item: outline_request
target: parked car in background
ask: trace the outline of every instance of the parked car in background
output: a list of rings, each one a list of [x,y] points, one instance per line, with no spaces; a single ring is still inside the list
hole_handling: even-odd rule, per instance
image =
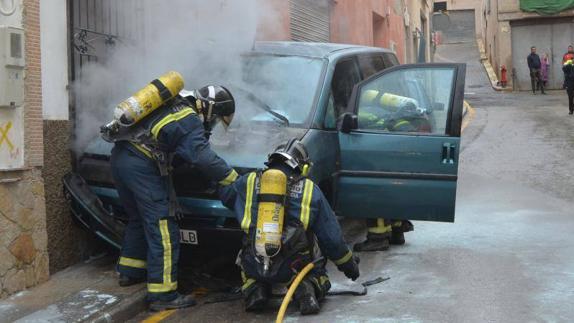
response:
[[[396,55],[387,49],[348,45],[289,42],[261,42],[241,58],[241,79],[232,84],[224,84],[234,93],[237,103],[236,119],[227,132],[216,131],[211,139],[212,148],[241,174],[262,167],[268,153],[287,138],[298,137],[307,146],[313,165],[310,176],[324,191],[337,215],[345,217],[389,217],[401,219],[454,222],[454,216],[465,76],[465,64],[432,64],[400,65]],[[114,246],[119,247],[126,219],[113,183],[109,162],[112,145],[98,139],[89,146],[80,158],[76,172],[67,175],[64,180],[65,192],[70,201],[73,216],[88,229]],[[207,182],[192,166],[184,165],[175,169],[175,188],[185,217],[181,223],[181,242],[188,244],[216,244],[222,236],[241,232],[232,214],[217,200],[215,184]],[[410,108],[397,111],[396,107],[373,107],[373,97],[367,102],[366,92],[392,95],[410,99]],[[390,129],[382,124],[398,117],[423,126],[407,131]],[[376,122],[380,127],[364,124],[359,116],[366,111],[377,111]]]

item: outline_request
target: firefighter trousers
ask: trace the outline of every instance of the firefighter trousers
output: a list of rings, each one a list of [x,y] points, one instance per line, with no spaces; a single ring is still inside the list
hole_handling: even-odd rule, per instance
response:
[[[156,162],[139,155],[124,146],[116,145],[112,151],[111,162],[112,172],[121,203],[129,218],[125,231],[121,252],[117,268],[119,273],[134,278],[140,278],[147,277],[148,301],[162,300],[169,301],[177,297],[177,269],[179,254],[179,229],[175,219],[169,216],[169,191],[166,177],[160,176]]]
[[[324,267],[320,266],[319,268],[315,268],[308,273],[302,281],[308,281],[313,287],[315,292],[315,296],[319,301],[324,299],[331,287],[331,284]],[[270,295],[273,283],[261,281],[248,276],[244,271],[241,271],[242,282],[243,282],[241,290],[245,298],[246,298],[258,288],[263,288],[267,290]],[[287,285],[290,285],[296,276],[294,273]],[[300,285],[298,289],[302,286]]]
[[[398,228],[402,227],[402,220],[389,220],[381,218],[376,219],[367,219],[368,234],[380,236],[385,238],[389,238],[392,232],[392,228]]]

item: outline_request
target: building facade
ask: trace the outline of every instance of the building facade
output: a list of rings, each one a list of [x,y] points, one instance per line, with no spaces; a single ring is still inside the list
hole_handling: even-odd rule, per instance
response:
[[[485,0],[490,7],[490,14],[486,15],[487,23],[492,25],[487,35],[486,42],[489,57],[495,70],[499,72],[501,65],[506,65],[509,71],[514,71],[514,88],[520,90],[530,90],[530,77],[526,59],[532,46],[537,47],[538,53],[542,58],[545,54],[549,57],[548,89],[561,89],[563,81],[562,64],[562,57],[568,46],[574,43],[574,10],[570,9],[550,14],[541,14],[534,12],[526,12],[521,9],[519,0],[498,1],[492,0]]]
[[[16,0],[3,3],[0,13],[0,36],[1,46],[0,81],[2,89],[0,93],[0,298],[47,280],[49,263],[47,249],[46,218],[43,173],[44,158],[43,141],[41,56],[40,7],[40,0]]]
[[[401,1],[387,0],[338,0],[333,2],[331,10],[331,41],[337,43],[345,43],[388,48],[395,52],[401,62],[406,62],[406,30],[403,18],[403,7]]]
[[[447,0],[446,3],[448,14],[456,14],[466,10],[474,11],[477,38],[484,52],[484,57],[488,59],[499,78],[503,66],[507,68],[509,85],[518,90],[529,90],[531,86],[529,71],[526,60],[532,46],[536,47],[539,55],[548,57],[549,67],[547,88],[552,89],[562,89],[563,75],[561,69],[563,55],[567,50],[568,45],[574,44],[574,8],[563,5],[565,1],[547,1],[543,3],[526,0]]]
[[[62,184],[62,177],[72,169],[72,160],[71,151],[73,132],[71,126],[70,115],[69,48],[68,2],[59,0],[42,0],[40,5],[42,68],[42,90],[44,159],[43,174],[45,190],[46,212],[46,224],[48,243],[48,252],[50,260],[50,272],[54,273],[75,263],[85,257],[87,240],[86,234],[73,222],[69,212],[69,206],[63,195]]]
[[[387,48],[395,52],[401,63],[427,62],[432,60],[431,20],[432,16],[432,1],[426,0],[334,0],[331,5],[331,42],[345,43]]]
[[[403,6],[405,31],[405,63],[420,63],[433,61],[432,40],[432,24],[433,0],[404,0],[402,3]]]

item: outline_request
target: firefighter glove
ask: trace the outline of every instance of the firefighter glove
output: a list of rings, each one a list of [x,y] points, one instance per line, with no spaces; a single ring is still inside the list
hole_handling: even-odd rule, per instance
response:
[[[346,277],[354,281],[360,276],[359,265],[358,267],[359,262],[359,258],[357,256],[353,256],[346,262],[338,266],[338,269],[345,274]]]

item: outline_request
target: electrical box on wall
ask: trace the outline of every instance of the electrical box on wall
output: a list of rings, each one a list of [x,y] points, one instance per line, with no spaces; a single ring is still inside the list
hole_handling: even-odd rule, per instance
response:
[[[0,108],[13,107],[22,106],[24,98],[24,69],[25,65],[24,44],[24,34],[23,29],[5,26],[0,26]]]

